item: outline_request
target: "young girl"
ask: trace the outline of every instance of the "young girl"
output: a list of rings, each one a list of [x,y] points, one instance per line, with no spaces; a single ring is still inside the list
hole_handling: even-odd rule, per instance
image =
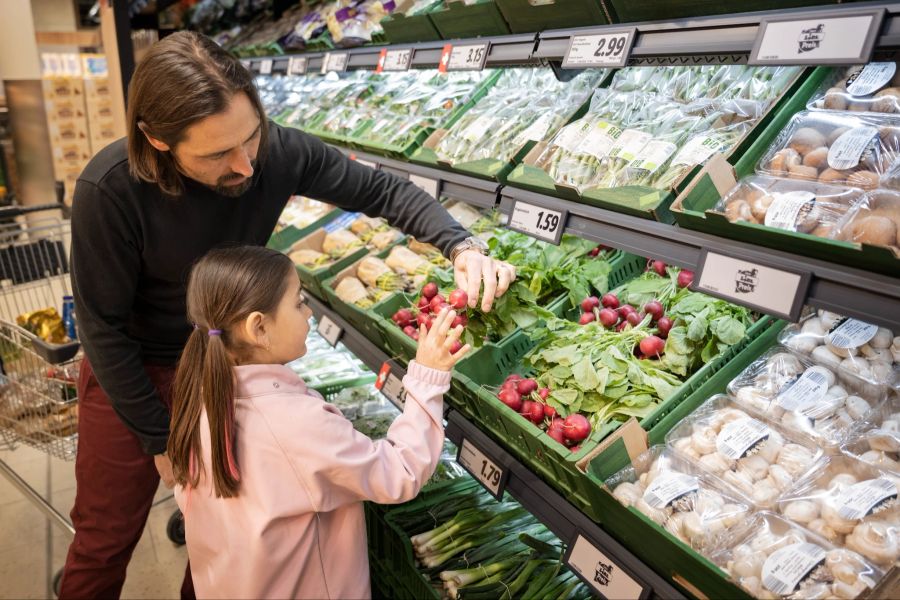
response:
[[[282,254],[260,247],[238,247],[212,251],[193,267],[187,290],[187,313],[195,325],[176,373],[171,431],[168,448],[177,484],[176,499],[185,517],[187,546],[196,593],[201,598],[365,598],[370,596],[366,533],[362,500],[396,504],[413,498],[435,469],[443,445],[442,396],[449,389],[451,367],[470,349],[467,345],[451,356],[449,349],[460,336],[463,328],[450,329],[455,313],[446,310],[437,317],[430,331],[421,328],[417,354],[403,381],[407,394],[403,414],[394,421],[385,440],[373,441],[353,429],[352,424],[283,365],[304,355],[310,316],[293,263]]]

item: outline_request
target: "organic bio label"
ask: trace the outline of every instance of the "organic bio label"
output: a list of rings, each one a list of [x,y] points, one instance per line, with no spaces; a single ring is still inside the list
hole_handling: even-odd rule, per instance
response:
[[[828,342],[832,345],[839,348],[857,348],[869,342],[877,333],[879,327],[854,319],[846,318],[840,320],[837,325],[833,327],[827,336]]]
[[[536,120],[523,131],[517,135],[513,142],[514,145],[519,146],[530,140],[538,141],[543,140],[554,120],[554,115],[550,113],[545,113]]]
[[[692,138],[682,147],[673,160],[673,165],[695,165],[704,163],[721,145],[720,141],[716,138],[704,135],[700,135]]]
[[[812,210],[815,202],[815,194],[807,191],[797,191],[770,194],[774,198],[766,213],[764,222],[766,226],[792,231],[796,231],[799,216],[802,212],[807,213]]]
[[[551,144],[560,147],[569,152],[574,153],[580,144],[590,127],[590,122],[577,121],[568,125],[561,130]]]
[[[605,121],[599,121],[594,124],[578,146],[577,153],[587,153],[601,160],[605,159],[609,154],[617,139],[621,135],[622,129]]]
[[[889,83],[893,78],[896,72],[896,62],[874,62],[868,64],[850,76],[847,81],[847,92],[853,96],[864,96],[872,94],[876,92]]]
[[[629,162],[633,161],[641,152],[652,138],[652,134],[643,131],[632,129],[627,129],[622,132],[613,148],[610,151],[610,156],[617,157]]]
[[[890,480],[883,477],[854,484],[839,493],[834,500],[835,505],[841,518],[848,520],[855,520],[862,519],[876,512],[890,500],[896,500],[898,496],[898,487]]]
[[[468,141],[475,142],[482,139],[490,133],[490,128],[495,121],[495,117],[488,115],[481,115],[468,125],[462,134],[462,137]]]
[[[792,382],[787,383],[781,390],[775,403],[787,411],[798,411],[802,412],[818,402],[826,395],[828,388],[828,381],[826,376],[820,369],[812,368],[807,370]]]
[[[878,136],[878,131],[875,127],[867,126],[850,130],[839,137],[832,145],[828,152],[827,161],[830,167],[837,170],[851,169],[857,166],[863,154],[866,150]]]
[[[770,429],[762,423],[752,418],[743,418],[731,422],[724,426],[716,438],[716,447],[719,452],[728,458],[736,460],[745,457],[750,449],[768,438],[771,433]]]
[[[697,478],[683,473],[669,472],[658,476],[648,487],[643,496],[644,500],[651,506],[658,509],[664,509],[678,499],[690,493],[698,491],[699,485]]]
[[[809,543],[798,543],[780,549],[774,552],[765,560],[762,570],[762,582],[765,588],[780,596],[792,594],[796,589],[800,582],[825,561],[826,553],[820,546]]]
[[[644,170],[652,174],[662,167],[677,149],[677,147],[674,143],[657,140],[653,140],[648,143],[640,153],[638,157],[631,161],[629,165],[630,169]]]

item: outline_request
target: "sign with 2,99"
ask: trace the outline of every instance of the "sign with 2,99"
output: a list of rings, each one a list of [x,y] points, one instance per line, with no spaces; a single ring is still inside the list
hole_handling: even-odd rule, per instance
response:
[[[553,210],[533,205],[517,200],[513,206],[512,212],[507,227],[510,229],[521,232],[541,240],[558,245],[565,229],[567,214],[566,210]]]
[[[627,30],[587,35],[578,35],[570,37],[570,43],[562,64],[563,68],[608,67],[624,67],[627,63],[634,41],[637,29],[632,28]]]

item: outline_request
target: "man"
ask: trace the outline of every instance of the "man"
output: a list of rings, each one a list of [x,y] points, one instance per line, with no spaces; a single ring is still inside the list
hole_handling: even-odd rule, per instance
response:
[[[185,312],[185,281],[191,264],[215,246],[237,243],[265,244],[290,196],[298,194],[329,201],[344,209],[382,217],[405,232],[437,246],[453,261],[458,285],[467,290],[474,308],[483,283],[482,308],[488,311],[495,296],[503,293],[515,275],[513,267],[484,256],[484,245],[472,237],[435,201],[406,180],[361,166],[311,136],[267,122],[250,74],[232,57],[205,37],[182,31],[156,44],[139,64],[129,88],[128,137],[102,150],[83,171],[75,190],[72,221],[72,278],[81,339],[86,356],[79,379],[79,444],[76,462],[77,495],[71,515],[77,532],[67,558],[60,594],[61,598],[118,597],[130,556],[140,537],[160,478],[172,487],[171,464],[164,454],[169,430],[170,386],[177,360],[190,331]],[[181,595],[193,595],[188,568]]]

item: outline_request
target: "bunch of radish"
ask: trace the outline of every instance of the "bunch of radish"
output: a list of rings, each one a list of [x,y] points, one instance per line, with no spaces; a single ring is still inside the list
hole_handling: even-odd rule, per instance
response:
[[[646,271],[650,271],[651,270],[661,277],[667,277],[667,273],[668,265],[664,262],[660,260],[649,259],[647,264]],[[680,288],[684,288],[688,287],[692,284],[694,276],[694,272],[683,268],[677,275],[677,286]]]
[[[576,453],[580,448],[579,444],[591,434],[591,425],[583,415],[575,413],[564,418],[560,417],[554,407],[546,402],[551,392],[549,388],[540,388],[537,381],[517,374],[512,374],[506,378],[497,395],[499,400],[547,433],[553,439]]]
[[[423,287],[415,308],[401,308],[392,315],[391,319],[408,336],[414,340],[418,341],[419,335],[419,326],[423,326],[427,329],[431,329],[433,317],[438,315],[441,311],[447,308],[455,310],[457,314],[452,324],[452,328],[459,326],[465,327],[468,323],[468,318],[465,312],[468,301],[468,296],[466,292],[458,289],[451,292],[447,298],[440,294],[437,286],[433,281]],[[462,346],[462,342],[456,341],[450,350],[451,354],[457,352]]]

